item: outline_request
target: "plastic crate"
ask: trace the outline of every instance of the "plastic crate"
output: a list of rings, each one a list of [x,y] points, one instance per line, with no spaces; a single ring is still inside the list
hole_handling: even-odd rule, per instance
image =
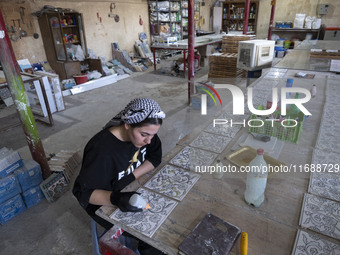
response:
[[[289,111],[286,116],[286,119],[293,119],[298,122],[296,126],[292,127],[286,127],[294,124],[287,121],[283,123],[287,126],[282,126],[281,121],[266,121],[266,116],[260,116],[252,114],[250,118],[252,126],[258,126],[260,127],[253,127],[249,126],[249,132],[267,135],[271,136],[276,137],[281,140],[288,141],[295,143],[298,143],[302,129],[303,123],[305,116],[301,111],[297,114],[293,114],[289,115]],[[280,111],[275,111],[272,116],[280,116]],[[260,105],[257,110],[264,110],[265,108],[264,106]],[[264,123],[261,127],[260,125],[263,122]],[[273,119],[272,117],[268,119]]]

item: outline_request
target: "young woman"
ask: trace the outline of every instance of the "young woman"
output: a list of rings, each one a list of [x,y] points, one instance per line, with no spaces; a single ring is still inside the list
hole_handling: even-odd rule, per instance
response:
[[[116,205],[123,211],[131,211],[135,212],[141,210],[129,204],[129,199],[136,192],[122,192],[120,191],[133,181],[141,176],[157,167],[161,162],[162,153],[161,146],[161,142],[157,134],[165,115],[156,101],[146,98],[138,98],[133,100],[98,133],[88,142],[84,150],[82,165],[79,175],[76,180],[73,189],[73,193],[78,200],[80,204],[92,218],[106,229],[110,229],[113,225],[96,215],[95,212],[101,205]]]

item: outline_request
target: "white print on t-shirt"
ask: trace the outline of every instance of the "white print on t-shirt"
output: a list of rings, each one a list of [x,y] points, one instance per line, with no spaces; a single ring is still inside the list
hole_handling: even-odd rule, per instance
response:
[[[142,156],[142,162],[137,158],[139,153],[139,150],[135,153],[133,157],[129,162],[131,163],[128,168],[124,171],[119,172],[118,175],[118,180],[119,180],[125,176],[131,173],[137,168],[145,161],[146,149],[145,147],[141,152]],[[136,163],[136,166],[134,167],[133,163]]]

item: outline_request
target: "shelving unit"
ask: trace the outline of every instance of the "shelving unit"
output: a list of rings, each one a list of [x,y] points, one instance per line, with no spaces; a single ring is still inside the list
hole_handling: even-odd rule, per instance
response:
[[[245,1],[230,1],[223,3],[222,24],[222,30],[226,32],[242,32],[243,30],[244,11],[245,7]],[[248,27],[247,34],[255,34],[256,32],[257,17],[259,6],[259,1],[251,1],[250,4],[249,12]]]
[[[188,29],[188,1],[178,0],[169,0],[165,1],[157,0],[149,0],[149,15],[150,27],[151,39],[153,43],[167,43],[166,39],[169,37],[176,37],[178,41],[187,37]],[[198,1],[195,5],[195,28],[198,29],[200,28],[199,20],[200,16],[200,5]]]
[[[281,38],[288,40],[293,40],[291,39],[296,38],[302,41],[303,40],[305,39],[307,34],[311,34],[312,36],[311,40],[312,39],[319,39],[320,29],[306,29],[288,28],[275,28],[272,30],[273,34],[277,34]]]
[[[183,1],[181,2],[182,20],[181,24],[182,28],[182,39],[186,39],[188,36],[188,1]],[[194,11],[194,19],[195,27],[194,29],[195,31],[200,29],[200,4],[199,2],[195,2]]]
[[[41,32],[47,59],[50,65],[58,74],[61,80],[65,79],[72,78],[74,74],[79,74],[81,71],[81,63],[77,58],[75,53],[78,45],[80,45],[85,58],[87,55],[87,50],[83,27],[82,14],[75,12],[60,12],[57,11],[53,12],[46,12],[40,16],[38,20]]]

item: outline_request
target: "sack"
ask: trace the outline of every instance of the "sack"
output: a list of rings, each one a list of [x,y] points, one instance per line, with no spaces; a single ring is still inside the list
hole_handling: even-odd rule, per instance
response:
[[[312,23],[312,29],[320,29],[322,20],[319,18],[320,19],[315,19]]]
[[[294,28],[300,28],[302,29],[304,25],[304,21],[305,17],[306,14],[296,14],[294,21]]]

